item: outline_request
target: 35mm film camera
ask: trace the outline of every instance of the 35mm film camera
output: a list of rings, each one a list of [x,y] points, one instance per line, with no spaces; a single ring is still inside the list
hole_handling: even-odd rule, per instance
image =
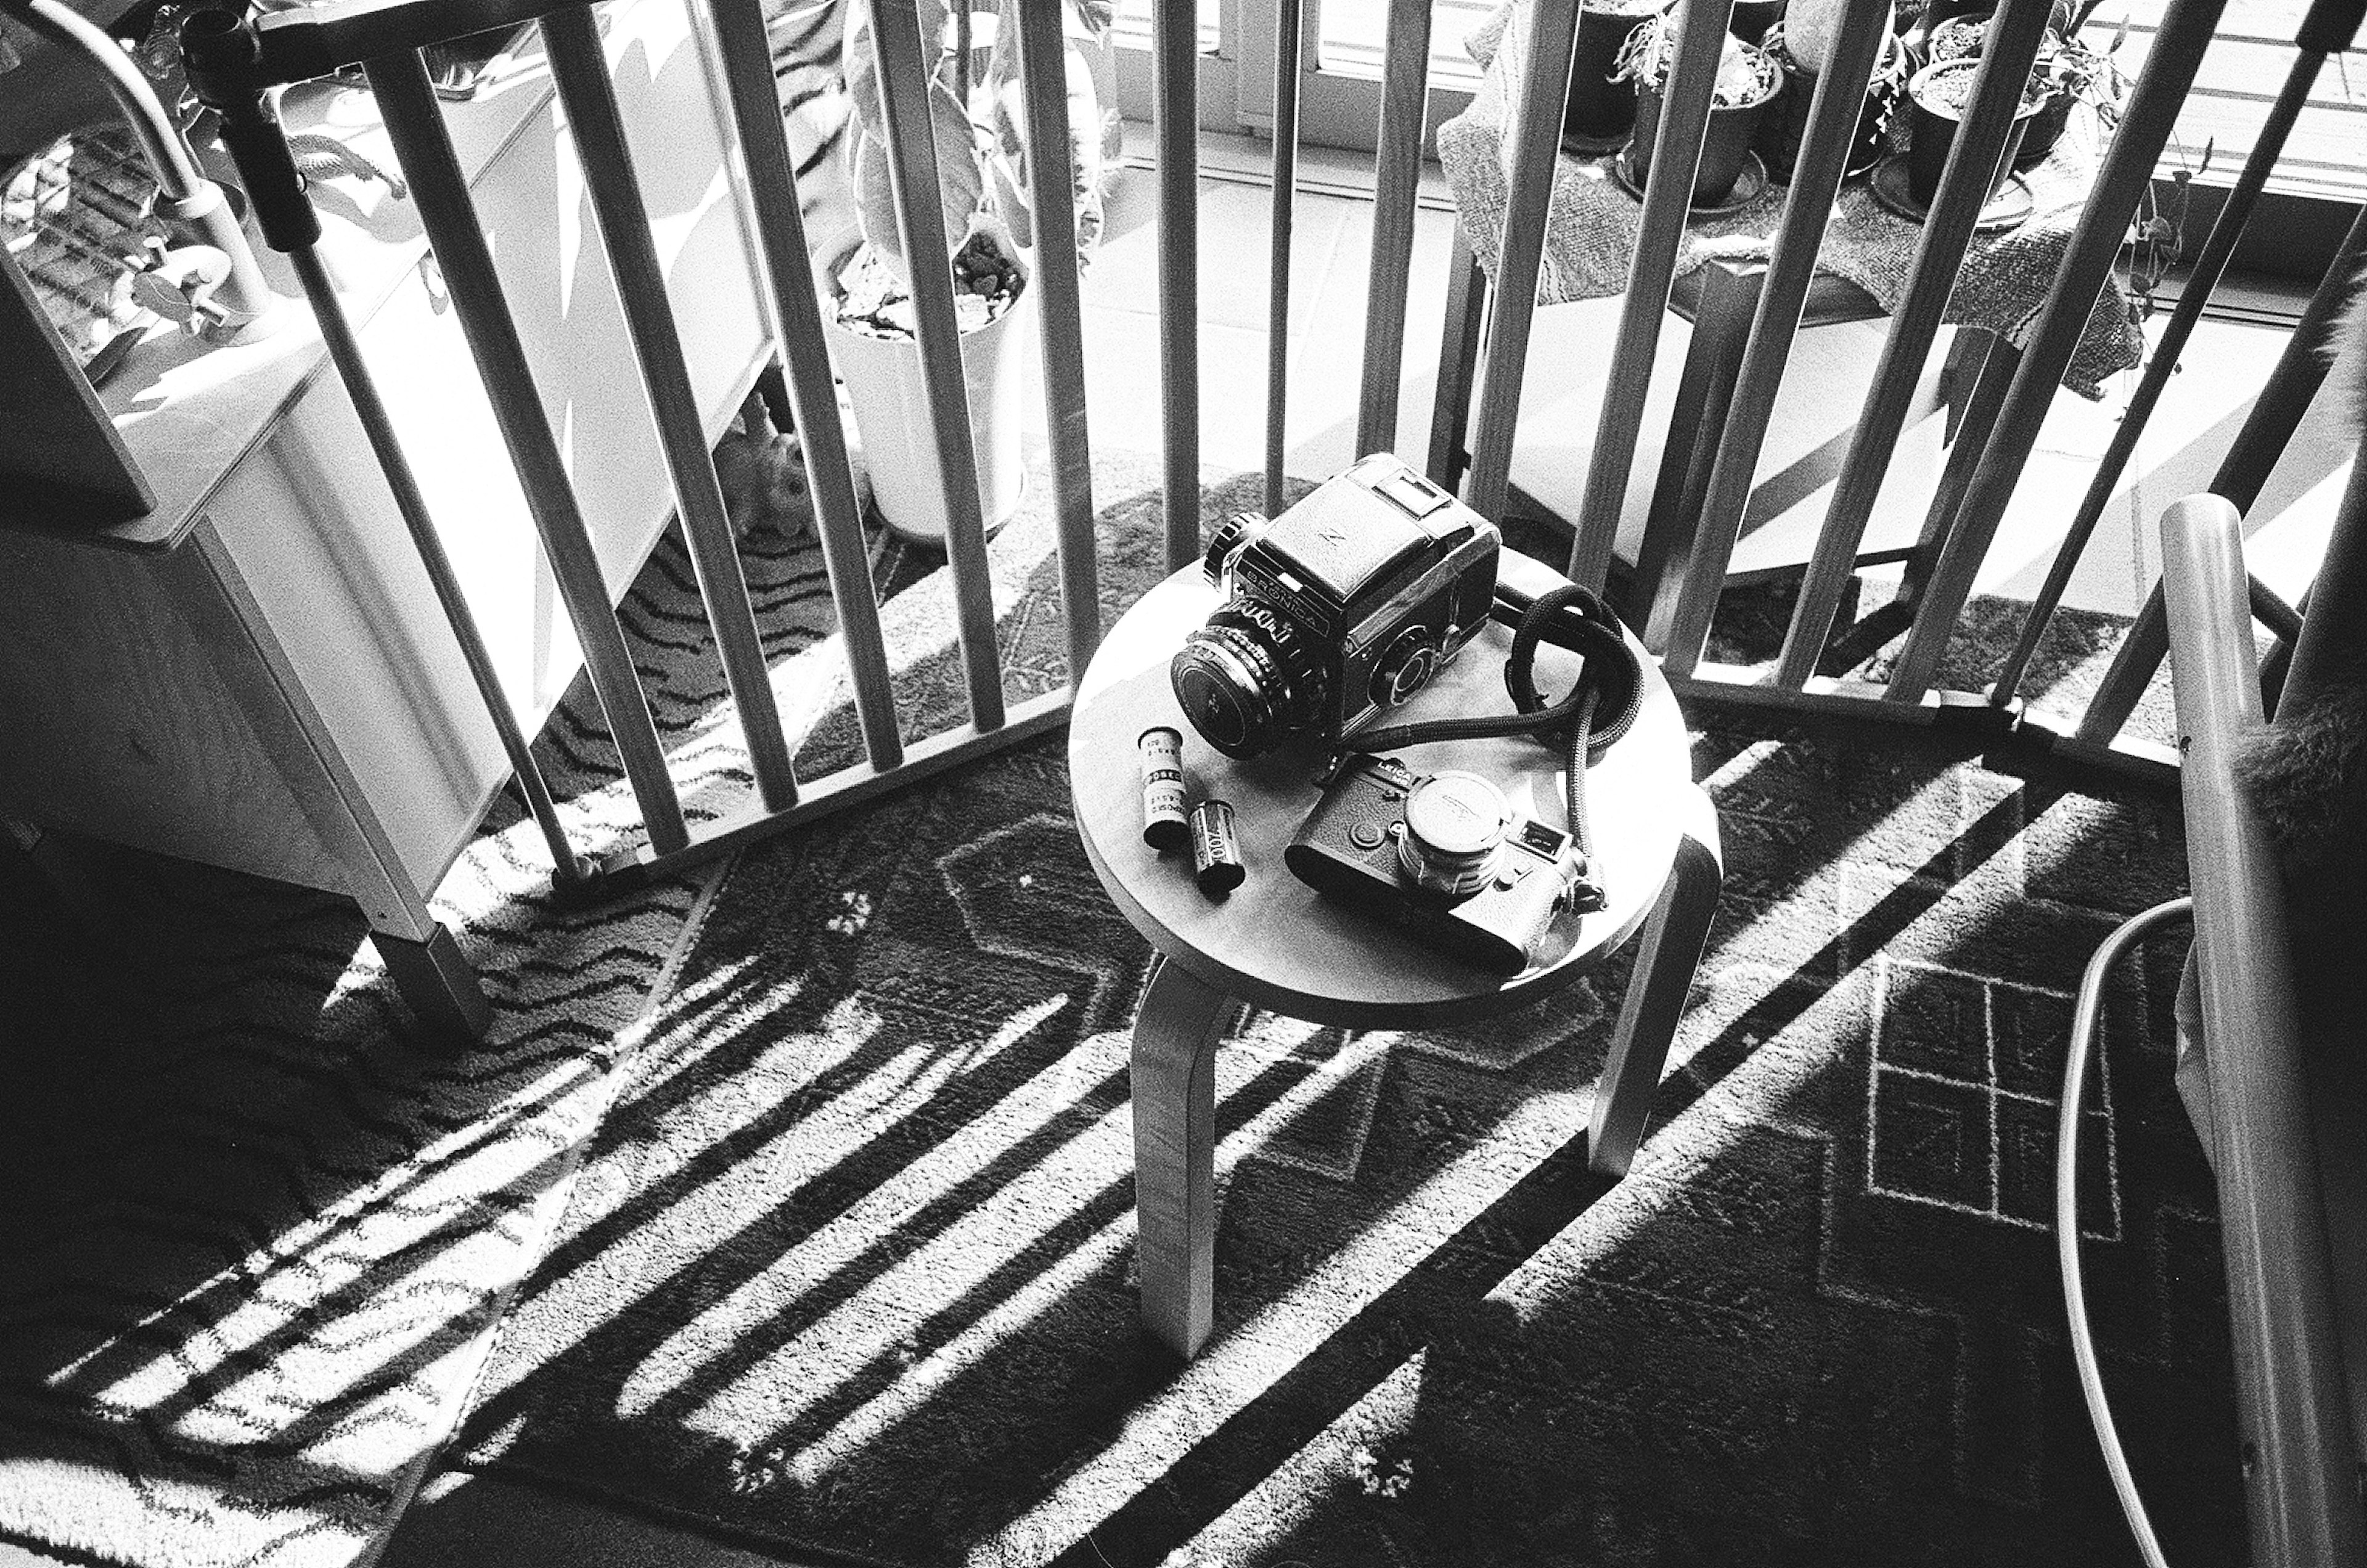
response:
[[[1516,975],[1530,964],[1557,914],[1590,901],[1580,897],[1586,862],[1568,833],[1516,813],[1489,779],[1459,770],[1421,776],[1392,758],[1356,755],[1347,759],[1284,856],[1294,875],[1319,891],[1387,920],[1428,944],[1495,974]]]
[[[1239,513],[1219,527],[1206,554],[1205,570],[1229,591],[1226,602],[1188,637],[1170,665],[1175,695],[1191,724],[1218,751],[1240,760],[1263,755],[1304,734],[1335,743],[1415,695],[1489,616],[1501,540],[1495,525],[1390,455],[1367,457],[1272,520]]]

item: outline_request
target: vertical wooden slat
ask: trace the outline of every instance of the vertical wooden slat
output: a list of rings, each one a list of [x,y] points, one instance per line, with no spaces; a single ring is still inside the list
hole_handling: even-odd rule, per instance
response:
[[[743,731],[759,797],[771,810],[787,807],[798,798],[795,774],[736,546],[683,346],[597,29],[588,4],[555,11],[540,20],[549,62],[579,158],[586,192],[617,287],[619,304],[658,434],[701,597]]]
[[[2329,344],[2337,317],[2349,300],[2360,261],[2367,253],[2367,208],[2361,208],[2282,351],[2280,357],[2208,489],[2248,513],[2330,370]],[[2124,725],[2168,650],[2161,587],[2157,582],[2081,716],[2077,739],[2100,745],[2110,744]]]
[[[1467,455],[1464,445],[1481,337],[1489,305],[1485,276],[1471,249],[1467,231],[1458,220],[1455,227],[1448,266],[1448,287],[1425,472],[1430,479],[1450,491],[1458,491]]]
[[[903,751],[875,590],[809,256],[809,248],[765,33],[763,0],[708,0],[719,56],[743,157],[754,228],[770,287],[764,291],[775,320],[791,410],[808,479],[858,717],[871,766],[884,772],[900,764]]]
[[[1513,12],[1512,27],[1529,27],[1530,57],[1514,113],[1512,153],[1507,205],[1497,261],[1467,498],[1475,510],[1500,522],[1507,493],[1517,410],[1546,237],[1554,167],[1573,50],[1580,0],[1538,0],[1533,7]],[[1700,0],[1714,6],[1732,0]]]
[[[1028,169],[1036,234],[1038,311],[1049,446],[1051,450],[1070,689],[1077,687],[1100,640],[1101,628],[1080,294],[1071,172],[1064,158],[1031,154]],[[1065,50],[1059,6],[1017,6],[1024,100],[1031,149],[1067,149],[1070,133],[1066,98]]]
[[[489,248],[419,54],[405,51],[365,62],[367,75],[504,437],[558,587],[583,650],[586,670],[656,852],[666,854],[687,846],[689,837],[675,789],[583,517],[549,423]]]
[[[1643,535],[1637,547],[1628,591],[1629,602],[1646,611],[1674,590],[1672,575],[1690,560],[1720,433],[1727,421],[1766,269],[1764,264],[1712,257],[1699,268],[1693,336],[1682,367]]]
[[[930,53],[925,53],[914,0],[874,0],[872,38],[877,57],[890,178],[914,311],[924,389],[946,508],[946,549],[953,581],[957,634],[973,723],[981,731],[1001,728],[1005,713],[974,446],[952,288],[947,235],[940,202],[937,163],[928,96]]]
[[[1430,0],[1390,0],[1378,134],[1375,207],[1355,456],[1395,447],[1418,187],[1425,131],[1428,62],[1432,33]]]
[[[307,244],[288,254],[312,309],[320,335],[344,385],[490,718],[525,799],[552,854],[557,884],[579,884],[587,874],[567,838],[541,769],[517,720],[470,607],[329,275],[315,247]]]
[[[2120,245],[2225,7],[2225,0],[2171,0],[2052,285],[2043,312],[1916,615],[1885,695],[1886,701],[1915,702],[1930,685],[2091,310],[2117,259]]]
[[[2325,55],[2306,51],[2297,54],[2234,187],[2229,192],[2182,287],[2179,302],[2156,345],[2136,389],[2124,409],[2022,625],[2022,631],[1991,691],[1991,703],[2003,707],[2017,699],[2029,662],[2127,463],[2248,222],[2257,201],[2319,73]]]
[[[1904,570],[1903,596],[1920,595],[1946,541],[2020,363],[2021,355],[2005,337],[1975,328],[1963,331],[1974,340],[1986,342],[1961,406],[1956,436],[1947,454],[1913,552]]]
[[[1920,239],[1908,279],[1842,463],[1779,658],[1775,682],[1796,689],[1813,673],[1826,642],[1931,349],[1989,188],[1989,179],[2013,134],[2012,114],[2045,33],[2052,0],[2007,0],[1982,56],[1965,120],[1961,124]]]
[[[1197,8],[1193,0],[1153,0],[1153,118],[1158,174],[1160,310],[1158,314],[1162,400],[1163,500],[1168,566],[1172,570],[1193,563],[1200,554],[1199,421],[1196,124]]]
[[[1732,0],[1682,0],[1683,36],[1665,85],[1639,228],[1567,572],[1573,581],[1599,590],[1607,573],[1657,354],[1660,328],[1686,224]]]
[[[1290,265],[1296,185],[1297,142],[1302,14],[1300,0],[1277,0],[1274,84],[1267,391],[1263,483],[1263,506],[1269,517],[1282,511],[1289,343]]]
[[[1816,265],[1817,254],[1853,144],[1867,84],[1889,29],[1890,0],[1850,0],[1813,96],[1808,125],[1772,251],[1727,417],[1721,424],[1690,558],[1662,576],[1645,633],[1670,675],[1689,674],[1699,660],[1750,498],[1757,467]]]

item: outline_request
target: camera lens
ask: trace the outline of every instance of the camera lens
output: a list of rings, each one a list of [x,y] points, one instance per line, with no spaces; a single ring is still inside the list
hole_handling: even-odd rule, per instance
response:
[[[1511,816],[1504,797],[1492,783],[1478,775],[1460,771],[1445,771],[1420,781],[1405,800],[1399,851],[1401,867],[1419,887],[1440,894],[1463,896],[1474,893],[1494,877]]]
[[[1177,699],[1192,724],[1213,747],[1228,756],[1246,759],[1270,751],[1309,722],[1322,697],[1322,677],[1296,629],[1270,607],[1254,600],[1237,600],[1216,611],[1206,625],[1191,632],[1171,663],[1171,678]]]

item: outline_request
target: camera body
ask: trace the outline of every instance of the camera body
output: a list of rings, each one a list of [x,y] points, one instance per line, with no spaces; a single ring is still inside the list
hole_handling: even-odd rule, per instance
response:
[[[1227,589],[1227,602],[1187,637],[1170,666],[1175,694],[1189,721],[1216,750],[1234,758],[1258,757],[1307,732],[1333,744],[1416,694],[1488,618],[1493,599],[1501,536],[1494,525],[1391,455],[1367,456],[1271,521],[1252,513],[1237,513],[1219,527],[1204,558],[1206,571]]]
[[[1319,891],[1397,925],[1422,942],[1497,975],[1512,976],[1528,967],[1553,920],[1563,909],[1601,908],[1601,894],[1589,878],[1586,862],[1569,834],[1512,811],[1493,784],[1473,773],[1452,772],[1420,776],[1394,759],[1358,754],[1344,760],[1284,857],[1294,874]]]

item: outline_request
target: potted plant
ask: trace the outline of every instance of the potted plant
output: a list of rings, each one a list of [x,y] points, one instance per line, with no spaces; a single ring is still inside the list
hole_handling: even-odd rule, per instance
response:
[[[1625,136],[1635,124],[1637,95],[1633,76],[1614,79],[1614,72],[1627,43],[1639,26],[1666,8],[1670,0],[1583,0],[1580,13],[1563,125],[1564,137],[1583,143],[1610,143]]]
[[[1970,102],[1980,62],[1977,58],[1954,60],[1922,68],[1908,82],[1908,190],[1916,202],[1928,207],[1939,186],[1958,126]],[[2007,152],[1989,182],[1993,196],[2013,164],[2019,141],[2044,104],[2034,76],[2020,102]]]
[[[2088,45],[2083,33],[2101,0],[2084,0],[2077,10],[2052,25],[2033,72],[2044,102],[2026,130],[2014,164],[2017,170],[2027,171],[2044,160],[2067,128],[2073,108],[2083,102],[2095,109],[2101,129],[2109,132],[2116,123],[2130,84],[2119,70],[2115,58],[2129,31],[2128,19],[2124,14],[2109,44],[2100,51]]]
[[[923,39],[939,40],[927,91],[943,216],[948,241],[982,515],[991,535],[1015,514],[1024,492],[1022,333],[1035,302],[1028,288],[1034,237],[1016,29],[1017,0],[997,0],[1012,13],[949,11],[945,0],[919,0]],[[845,45],[851,114],[846,160],[858,226],[828,243],[819,258],[828,329],[868,469],[876,513],[891,531],[915,542],[943,544],[946,525],[918,348],[910,285],[889,178],[889,162],[868,6],[857,5]],[[1098,240],[1109,135],[1080,45],[1105,39],[1113,13],[1106,0],[1070,0],[1067,6],[1070,164],[1081,269]],[[988,49],[984,71],[975,68],[980,49]]]
[[[1727,199],[1750,161],[1752,138],[1767,107],[1783,87],[1783,76],[1767,51],[1730,36],[1726,39],[1692,198],[1693,205],[1713,206]],[[1614,71],[1614,79],[1637,82],[1638,97],[1635,132],[1624,154],[1626,176],[1640,189],[1647,179],[1664,84],[1673,63],[1682,26],[1670,13],[1648,20],[1630,39]]]
[[[1788,184],[1807,127],[1816,85],[1829,62],[1842,7],[1841,0],[1797,0],[1785,17],[1769,30],[1763,45],[1784,75],[1784,87],[1761,120],[1753,144],[1774,180]],[[1909,52],[1895,33],[1886,31],[1875,68],[1869,82],[1845,172],[1855,175],[1874,166],[1886,152],[1887,129],[1912,70]]]

